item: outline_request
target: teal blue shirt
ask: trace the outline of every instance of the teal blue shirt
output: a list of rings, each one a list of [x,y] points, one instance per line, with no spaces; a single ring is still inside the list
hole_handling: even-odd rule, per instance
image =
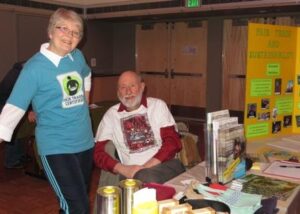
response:
[[[82,54],[77,48],[69,55],[62,58],[56,67],[46,56],[39,52],[29,59],[25,65],[8,100],[9,103],[22,109],[26,110],[31,102],[34,111],[37,117],[36,128],[35,132],[38,149],[40,155],[44,155],[70,153],[77,153],[92,148],[94,143],[88,105],[86,102],[84,91],[84,78],[90,74],[90,68],[88,67]]]

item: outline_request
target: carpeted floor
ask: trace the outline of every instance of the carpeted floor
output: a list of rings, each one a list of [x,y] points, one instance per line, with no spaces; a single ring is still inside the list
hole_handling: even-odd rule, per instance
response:
[[[0,214],[57,214],[58,212],[59,206],[55,196],[47,180],[28,175],[28,173],[35,173],[36,166],[33,161],[26,163],[25,169],[5,169],[3,165],[4,155],[4,145],[2,142],[0,145]],[[99,178],[100,173],[99,169],[95,168],[92,176],[91,183],[90,200],[91,208],[93,208],[94,200]],[[29,147],[28,153],[32,154]]]

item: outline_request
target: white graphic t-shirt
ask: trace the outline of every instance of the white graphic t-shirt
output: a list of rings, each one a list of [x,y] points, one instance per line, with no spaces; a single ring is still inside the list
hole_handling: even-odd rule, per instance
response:
[[[128,165],[136,164],[140,165],[143,164],[153,157],[158,151],[163,143],[160,134],[160,128],[170,126],[174,126],[175,122],[165,102],[159,99],[147,97],[147,108],[143,104],[137,109],[130,112],[125,111],[118,112],[120,104],[118,104],[110,108],[105,114],[99,125],[95,140],[96,141],[102,141],[111,140],[117,149],[118,154],[121,162]]]

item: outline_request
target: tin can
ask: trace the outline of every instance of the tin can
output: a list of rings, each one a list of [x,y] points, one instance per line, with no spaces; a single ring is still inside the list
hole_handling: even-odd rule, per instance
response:
[[[105,186],[97,189],[97,214],[120,214],[120,204],[121,198],[120,200],[121,195],[121,191],[119,187],[113,186]]]
[[[121,187],[122,193],[122,207],[121,205],[122,214],[132,214],[133,200],[133,193],[138,190],[142,187],[142,182],[138,180],[134,179],[127,179],[120,181],[119,186]]]

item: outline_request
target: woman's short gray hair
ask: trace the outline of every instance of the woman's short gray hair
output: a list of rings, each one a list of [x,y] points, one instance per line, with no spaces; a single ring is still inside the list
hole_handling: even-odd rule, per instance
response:
[[[83,32],[83,21],[80,15],[75,12],[76,11],[66,9],[64,8],[59,8],[51,15],[48,26],[48,34],[52,32],[55,27],[61,22],[66,20],[75,22],[77,24],[80,31],[81,32]]]

